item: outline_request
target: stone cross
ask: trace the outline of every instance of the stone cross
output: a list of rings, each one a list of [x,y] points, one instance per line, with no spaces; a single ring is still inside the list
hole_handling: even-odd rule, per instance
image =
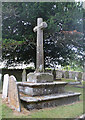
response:
[[[43,28],[46,28],[47,27],[47,23],[42,21],[44,20],[42,18],[38,18],[37,21],[37,26],[33,29],[35,33],[36,31],[37,33],[37,55],[36,68],[36,72],[44,72],[44,60],[43,47]]]

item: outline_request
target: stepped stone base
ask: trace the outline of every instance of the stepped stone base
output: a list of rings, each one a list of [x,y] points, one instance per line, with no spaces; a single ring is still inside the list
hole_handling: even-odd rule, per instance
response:
[[[49,82],[45,83],[36,83],[22,82],[17,82],[19,88],[19,92],[21,92],[25,94],[33,96],[46,95],[54,94],[57,93],[55,94],[60,93],[64,93],[65,92],[64,88],[67,83],[65,82],[53,82],[47,83]]]
[[[20,97],[21,101],[25,108],[27,108],[29,110],[36,109],[40,109],[44,108],[53,107],[61,105],[63,105],[71,103],[78,101],[79,101],[79,99],[80,93],[64,93],[62,94],[57,94],[42,96],[44,97],[40,96],[34,97],[26,96],[22,94],[20,94]]]
[[[27,76],[27,82],[39,83],[52,82],[53,82],[53,75],[50,73],[29,73]]]
[[[33,83],[29,82],[31,83],[27,82],[17,82],[17,83],[19,90],[21,102],[24,106],[26,108],[29,110],[36,109],[40,109],[50,107],[54,107],[59,105],[63,105],[75,102],[79,100],[79,96],[81,95],[80,93],[76,93],[70,92],[66,93],[64,89],[65,87],[66,84],[67,86],[67,82],[54,82],[38,83],[34,82],[36,83],[31,82]]]

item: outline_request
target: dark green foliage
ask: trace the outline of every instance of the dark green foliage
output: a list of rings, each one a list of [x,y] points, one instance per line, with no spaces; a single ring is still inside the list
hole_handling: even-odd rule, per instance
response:
[[[72,50],[73,47],[77,49],[77,50],[76,54],[80,54],[83,51],[82,46],[82,34],[65,34],[62,32],[60,31],[70,31],[77,30],[77,31],[82,33],[82,22],[83,24],[82,15],[83,17],[82,8],[82,4],[78,3],[70,2],[45,2],[19,2],[21,3],[16,2],[2,3],[2,27],[3,47],[2,45],[3,51],[3,59],[8,59],[8,64],[15,62],[19,62],[24,61],[27,63],[31,62],[32,61],[36,63],[35,61],[36,55],[36,33],[33,32],[33,29],[36,25],[36,21],[38,17],[41,17],[47,22],[48,26],[44,31],[44,48],[45,62],[46,66],[48,66],[57,62],[58,63],[62,65],[65,65],[70,63],[70,60],[73,60],[75,57],[75,50]],[[76,59],[78,60],[77,56]]]

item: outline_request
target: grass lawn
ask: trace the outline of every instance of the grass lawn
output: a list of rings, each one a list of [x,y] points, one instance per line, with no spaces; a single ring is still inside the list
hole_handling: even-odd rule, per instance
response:
[[[0,120],[1,120],[2,114],[2,102],[0,98]],[[0,97],[1,97],[1,96],[0,95]]]
[[[10,109],[7,105],[8,104],[3,103],[2,106],[2,117],[5,118],[75,118],[83,114],[83,88],[77,88],[70,85],[67,85],[65,89],[67,90],[65,91],[70,91],[81,92],[82,95],[80,97],[80,101],[72,104],[61,106],[60,106],[53,108],[47,108],[39,110],[36,110],[28,111],[24,109],[21,113],[17,112],[14,112],[16,111]],[[1,112],[1,108],[0,110]]]

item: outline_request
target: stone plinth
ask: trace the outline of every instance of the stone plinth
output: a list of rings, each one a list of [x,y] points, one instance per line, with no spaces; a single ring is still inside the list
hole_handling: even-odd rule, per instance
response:
[[[29,73],[27,76],[27,82],[38,83],[52,82],[53,82],[53,75],[50,73]]]
[[[54,94],[45,96],[41,97],[43,96],[32,97],[26,96],[22,94],[20,96],[21,102],[23,103],[24,107],[28,109],[29,110],[36,109],[40,109],[49,107],[53,107],[61,105],[69,104],[74,102],[79,101],[79,99],[80,93],[64,93],[60,94]]]
[[[44,83],[33,83],[21,82],[17,82],[19,89],[19,91],[25,94],[33,96],[46,95],[55,94],[60,93],[64,93],[65,92],[64,88],[67,83],[65,82],[58,82]]]

